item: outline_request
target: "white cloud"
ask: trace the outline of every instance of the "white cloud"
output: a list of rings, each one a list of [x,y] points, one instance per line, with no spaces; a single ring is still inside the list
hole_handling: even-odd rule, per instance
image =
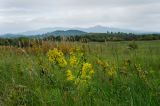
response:
[[[0,0],[0,33],[13,32],[20,32],[28,30],[36,29],[45,27],[64,26],[74,27],[75,26],[85,26],[98,25],[98,24],[102,25],[122,28],[135,29],[155,31],[159,31],[160,25],[160,0]]]

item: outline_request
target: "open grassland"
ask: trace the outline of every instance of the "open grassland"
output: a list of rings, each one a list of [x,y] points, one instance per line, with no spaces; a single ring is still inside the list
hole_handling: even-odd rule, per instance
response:
[[[9,106],[17,106],[21,105],[30,106],[160,106],[160,41],[138,41],[134,42],[130,41],[113,42],[97,43],[93,42],[89,43],[69,42],[50,42],[45,41],[40,45],[36,44],[31,47],[21,48],[9,46],[0,46],[0,105]]]

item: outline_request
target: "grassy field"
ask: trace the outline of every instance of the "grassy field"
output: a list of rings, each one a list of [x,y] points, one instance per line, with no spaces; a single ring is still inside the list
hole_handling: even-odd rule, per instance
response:
[[[29,106],[160,106],[160,41],[139,41],[133,42],[123,41],[121,42],[112,42],[98,43],[92,42],[88,43],[70,42],[45,42],[41,45],[36,45],[36,44],[32,47],[23,48],[19,48],[10,46],[0,46],[0,106],[22,106],[20,105]]]

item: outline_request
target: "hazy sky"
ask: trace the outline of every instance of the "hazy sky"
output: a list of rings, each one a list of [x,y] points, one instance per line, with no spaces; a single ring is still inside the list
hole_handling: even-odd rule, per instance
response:
[[[29,30],[37,29],[45,27],[53,27],[57,26],[68,27],[77,27],[75,26],[83,27],[87,27],[97,25],[101,25],[105,26],[121,28],[134,29],[149,31],[156,31],[160,32],[160,0],[0,0],[0,33],[15,32],[21,32]]]

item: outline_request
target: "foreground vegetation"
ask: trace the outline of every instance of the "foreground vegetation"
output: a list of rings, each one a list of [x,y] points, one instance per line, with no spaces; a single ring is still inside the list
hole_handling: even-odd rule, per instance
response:
[[[48,41],[44,41],[40,43],[32,42],[32,46],[22,46],[24,44],[19,44],[20,46],[0,46],[0,105],[13,106],[23,105],[30,106],[73,106],[118,106],[116,105],[125,106],[160,106],[160,48],[160,41],[132,41],[110,42],[111,41],[100,43],[92,42],[88,43],[72,42],[63,41],[59,42]]]

